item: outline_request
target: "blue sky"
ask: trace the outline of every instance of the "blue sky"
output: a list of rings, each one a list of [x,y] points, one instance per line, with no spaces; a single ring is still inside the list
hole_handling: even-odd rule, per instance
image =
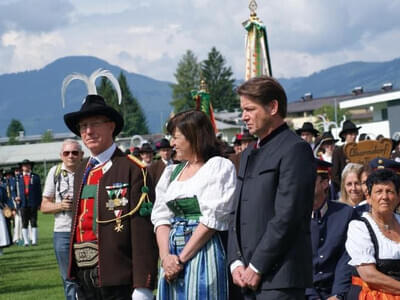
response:
[[[187,49],[191,49],[201,61],[214,45],[225,57],[228,65],[232,67],[236,79],[244,78],[244,50],[245,32],[241,23],[249,17],[248,0],[0,0],[0,74],[38,69],[60,57],[72,55],[90,55],[98,57],[127,70],[162,80],[174,81],[174,74],[178,62]],[[338,0],[332,1],[310,0],[258,0],[257,14],[267,27],[274,77],[291,77],[304,76],[331,66],[351,61],[385,61],[400,57],[400,0]]]

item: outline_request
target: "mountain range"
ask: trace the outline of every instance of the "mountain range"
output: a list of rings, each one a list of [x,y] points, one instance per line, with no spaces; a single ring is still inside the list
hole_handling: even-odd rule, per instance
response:
[[[27,135],[41,134],[50,128],[53,132],[68,132],[62,117],[66,113],[78,110],[86,93],[86,88],[81,81],[73,81],[67,89],[65,109],[61,104],[61,85],[64,77],[74,72],[90,75],[94,70],[101,68],[109,70],[117,77],[121,71],[125,74],[132,93],[137,98],[145,113],[150,131],[154,133],[159,132],[172,110],[170,105],[172,93],[170,82],[157,80],[138,74],[129,72],[118,66],[112,65],[101,59],[89,56],[71,56],[58,59],[39,70],[0,75],[0,132],[0,136],[5,136],[7,128],[12,118],[20,120],[25,128]],[[305,77],[300,77],[287,79],[283,78],[278,79],[286,90],[289,101],[295,101],[299,99],[306,93],[311,92],[314,98],[337,95],[350,94],[353,88],[357,86],[363,86],[364,91],[372,91],[380,89],[383,83],[391,82],[396,89],[400,84],[400,58],[391,61],[378,63],[352,62],[332,67]]]
[[[39,70],[0,75],[0,129],[0,136],[5,136],[7,128],[12,118],[20,120],[24,127],[27,135],[41,134],[50,129],[54,132],[69,132],[63,121],[63,114],[79,110],[83,99],[87,93],[86,87],[83,82],[75,80],[67,87],[65,108],[62,107],[61,98],[61,88],[63,79],[68,75],[75,72],[84,74],[88,76],[95,70],[99,68],[110,70],[117,77],[123,71],[132,93],[139,101],[146,116],[148,125],[151,132],[160,132],[163,124],[171,112],[171,108],[169,104],[171,100],[171,92],[170,83],[153,79],[142,75],[128,72],[122,68],[115,66],[95,57],[85,56],[72,56],[58,59]],[[100,84],[100,78],[95,83]]]

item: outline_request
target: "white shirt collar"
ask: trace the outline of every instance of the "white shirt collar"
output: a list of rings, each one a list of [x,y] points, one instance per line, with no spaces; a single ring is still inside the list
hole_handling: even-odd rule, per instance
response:
[[[161,157],[162,162],[166,165],[169,165],[173,163],[172,160],[166,160],[162,158]]]
[[[110,147],[103,152],[96,156],[93,157],[101,164],[105,163],[106,162],[111,159],[112,156],[116,149],[116,145],[114,142]]]
[[[69,173],[74,173],[74,172],[67,169],[64,163],[64,161],[61,166],[61,170],[63,170]]]

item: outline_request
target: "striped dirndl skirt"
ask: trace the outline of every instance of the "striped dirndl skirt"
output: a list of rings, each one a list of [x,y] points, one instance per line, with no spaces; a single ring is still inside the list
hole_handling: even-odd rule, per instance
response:
[[[169,284],[164,277],[164,270],[160,266],[158,286],[157,299],[162,300],[174,299],[181,300],[201,300],[205,299],[220,300],[224,300],[228,299],[228,284],[225,252],[219,234],[214,234],[212,238],[185,264],[184,269],[174,281]],[[199,223],[197,220],[188,220],[177,217],[173,219],[169,239],[169,244],[170,254],[179,255]]]

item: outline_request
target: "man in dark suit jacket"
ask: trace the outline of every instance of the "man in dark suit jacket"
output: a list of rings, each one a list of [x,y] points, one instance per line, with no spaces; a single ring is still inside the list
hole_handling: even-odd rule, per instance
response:
[[[234,283],[243,288],[245,299],[304,299],[304,289],[312,284],[312,258],[310,232],[310,218],[312,207],[316,172],[311,147],[287,127],[285,122],[287,102],[286,94],[280,84],[271,77],[263,76],[248,80],[238,88],[238,92],[243,113],[242,118],[251,133],[257,135],[258,141],[254,147],[247,148],[242,155],[238,177],[238,184],[236,192],[236,209],[234,214],[233,223],[230,227],[228,246],[228,258]]]

